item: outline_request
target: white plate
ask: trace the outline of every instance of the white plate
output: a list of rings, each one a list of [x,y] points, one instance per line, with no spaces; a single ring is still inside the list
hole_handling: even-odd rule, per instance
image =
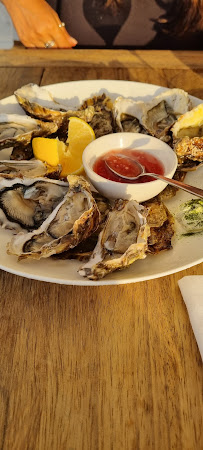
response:
[[[127,269],[110,274],[102,280],[96,282],[80,277],[77,271],[82,262],[71,260],[63,260],[43,259],[39,261],[24,261],[18,262],[15,256],[7,255],[6,250],[6,243],[12,237],[9,231],[0,229],[0,268],[8,272],[29,278],[55,283],[71,285],[113,285],[143,281],[168,275],[193,266],[203,261],[203,234],[198,234],[182,238],[176,234],[173,240],[173,249],[159,254],[156,256],[147,256],[146,259],[137,261]],[[48,86],[49,91],[63,103],[65,98],[70,107],[79,106],[83,100],[95,94],[100,94],[104,92],[113,99],[120,95],[127,97],[131,97],[135,99],[148,101],[152,97],[167,89],[158,86],[134,82],[125,81],[103,80],[92,80],[90,81],[80,81],[64,83]],[[5,99],[0,102],[0,112],[15,113],[24,113],[15,100],[14,95]],[[192,195],[180,190],[177,195],[166,204],[173,214],[177,211],[181,203],[192,198]],[[195,172],[191,172],[186,175],[186,182],[203,188],[203,166]],[[191,96],[194,105],[203,102]],[[1,159],[5,158],[3,150],[0,155]]]

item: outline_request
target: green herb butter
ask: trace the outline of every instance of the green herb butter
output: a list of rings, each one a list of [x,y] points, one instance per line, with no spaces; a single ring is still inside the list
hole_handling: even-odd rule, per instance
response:
[[[185,229],[185,233],[195,233],[203,231],[203,199],[193,199],[184,203],[180,206],[180,210],[177,215],[177,219]]]

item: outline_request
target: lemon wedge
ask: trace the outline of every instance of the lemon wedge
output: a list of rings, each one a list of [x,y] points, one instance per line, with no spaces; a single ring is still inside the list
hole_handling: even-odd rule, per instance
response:
[[[70,117],[69,121],[68,136],[67,144],[57,139],[37,137],[32,140],[33,151],[35,158],[47,163],[52,166],[56,166],[59,164],[62,166],[61,177],[64,177],[70,174],[82,174],[84,170],[82,162],[82,154],[87,145],[95,139],[95,134],[91,126],[81,119],[76,117]]]
[[[94,131],[88,123],[81,119],[76,117],[70,117],[69,121],[68,136],[67,142],[68,146],[67,145],[67,150],[63,155],[61,161],[62,169],[61,176],[65,176],[69,174],[82,174],[84,170],[82,162],[82,155],[85,148],[90,143],[95,139],[95,135]]]
[[[79,157],[79,155],[82,159],[82,154],[86,146],[90,143],[95,139],[95,135],[94,131],[90,125],[88,123],[81,119],[77,117],[70,117],[69,121],[68,136],[67,142],[69,145],[69,150],[73,155]]]
[[[60,164],[61,164],[61,160],[66,150],[66,144],[56,138],[56,139],[51,138],[35,137],[32,141],[32,145],[34,157],[52,166],[56,166]]]
[[[61,177],[65,177],[70,174],[72,174],[81,175],[84,171],[84,170],[81,158],[76,158],[71,154],[69,150],[64,154],[64,155],[61,161],[62,170],[60,175]]]

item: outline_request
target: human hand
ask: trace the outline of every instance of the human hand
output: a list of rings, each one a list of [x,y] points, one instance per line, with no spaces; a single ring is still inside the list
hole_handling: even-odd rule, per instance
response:
[[[77,41],[69,35],[65,28],[65,24],[62,23],[58,15],[49,5],[45,0],[34,0],[30,1],[24,0],[2,0],[2,2],[5,6],[12,20],[18,34],[20,40],[25,47],[30,48],[73,48],[77,43]]]

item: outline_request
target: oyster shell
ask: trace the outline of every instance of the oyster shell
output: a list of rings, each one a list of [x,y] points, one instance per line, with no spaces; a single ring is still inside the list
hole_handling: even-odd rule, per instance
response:
[[[58,130],[57,124],[53,123],[48,123],[40,121],[24,115],[12,114],[0,114],[0,149],[7,148],[14,145],[17,142],[21,143],[22,147],[27,146],[30,142],[33,137],[38,136],[43,136],[45,137],[54,133]]]
[[[155,198],[144,203],[148,210],[147,221],[150,228],[150,234],[148,238],[148,248],[147,253],[156,254],[164,250],[168,250],[172,248],[172,238],[174,234],[174,219],[172,215],[164,203]]]
[[[203,137],[195,137],[193,138],[185,137],[182,139],[177,141],[177,142],[174,147],[174,151],[177,153],[179,167],[186,171],[196,167],[198,164],[198,166],[203,163]]]
[[[88,122],[91,120],[94,114],[94,107],[90,106],[83,110],[71,110],[65,104],[61,104],[55,100],[50,92],[46,89],[35,84],[30,83],[16,90],[14,93],[18,102],[21,106],[27,113],[33,117],[44,120],[54,122],[61,126],[62,122],[63,123],[67,124],[67,119],[72,116],[76,116]]]
[[[39,160],[33,159],[28,161],[24,160],[20,161],[10,160],[0,160],[0,189],[3,184],[3,179],[10,179],[27,177],[29,178],[46,177],[50,177],[54,176],[55,178],[59,177],[61,170],[60,166],[53,167],[46,164]]]
[[[17,142],[18,143],[14,143],[12,151],[10,155],[10,160],[20,161],[25,160],[29,160],[33,158],[34,157],[32,145],[31,141],[28,145],[27,145],[24,147],[22,147],[21,143]]]
[[[119,95],[114,102],[113,107],[113,113],[115,122],[117,127],[119,131],[138,132],[142,132],[143,129],[141,123],[144,112],[145,106],[144,102],[139,101],[135,101],[129,98],[125,98]]]
[[[80,108],[81,109],[86,109],[90,106],[94,106],[94,108],[96,112],[100,112],[105,109],[105,110],[112,111],[113,105],[111,98],[104,93],[103,94],[94,96],[86,99],[82,104]]]
[[[155,97],[149,102],[145,106],[145,110],[143,115],[141,119],[141,123],[147,131],[151,135],[168,142],[169,138],[167,135],[169,130],[179,116],[185,113],[191,109],[192,105],[188,95],[184,90],[174,88],[168,91],[164,92],[159,95]]]
[[[171,127],[180,115],[188,111],[192,106],[188,94],[184,91],[180,89],[171,89],[155,97],[147,103],[140,101],[135,101],[129,98],[118,97],[115,101],[113,107],[113,111],[116,124],[120,131],[129,131],[146,133],[168,142],[170,138],[167,134]]]
[[[2,179],[0,184],[1,188],[0,193],[0,222],[2,227],[17,230],[23,229],[28,230],[33,230],[38,229],[51,213],[56,206],[60,203],[69,189],[69,183],[55,180],[51,180],[44,178],[33,179],[33,178],[17,178],[13,179]]]
[[[107,134],[113,133],[114,130],[113,127],[112,101],[104,92],[102,95],[96,96],[91,97],[84,101],[80,109],[86,109],[90,107],[94,107],[94,114],[89,124],[93,129],[95,133],[96,138],[100,137]]]
[[[177,139],[185,137],[193,138],[194,137],[202,137],[203,135],[203,103],[202,103],[195,107],[191,110],[180,116],[177,121],[173,126],[171,130],[173,135],[173,139]]]
[[[81,242],[77,246],[72,249],[67,251],[62,254],[56,256],[56,258],[69,259],[77,259],[81,261],[88,260],[90,257],[97,243],[99,234],[103,228],[105,224],[109,211],[112,210],[112,206],[109,200],[105,197],[98,193],[93,191],[92,194],[95,200],[100,213],[100,220],[99,225],[95,232],[94,232],[86,239]]]
[[[82,240],[87,238],[98,226],[100,218],[100,214],[95,201],[91,193],[89,185],[85,179],[77,176],[72,175],[68,177],[69,188],[61,201],[37,230],[30,232],[26,234],[20,233],[12,239],[7,248],[8,254],[18,255],[19,259],[30,258],[35,259],[46,258],[54,254],[57,254],[74,247],[79,244]]]
[[[130,201],[118,200],[115,205],[114,209],[109,214],[103,229],[100,234],[97,244],[89,261],[79,270],[79,274],[93,280],[97,280],[102,278],[106,275],[118,269],[123,269],[127,267],[136,260],[145,258],[147,249],[147,239],[149,235],[149,227],[146,221],[147,210],[144,207],[133,200]]]

